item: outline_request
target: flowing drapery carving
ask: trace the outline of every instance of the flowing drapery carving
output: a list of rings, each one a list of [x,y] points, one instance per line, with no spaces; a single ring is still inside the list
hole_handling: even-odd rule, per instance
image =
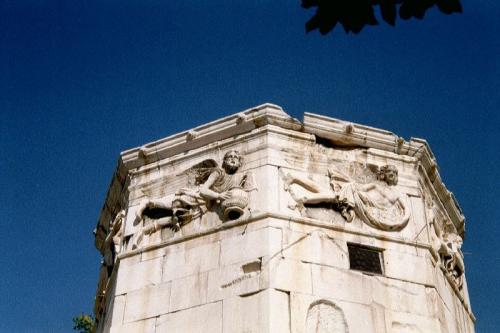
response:
[[[243,216],[248,209],[249,197],[249,192],[256,189],[253,175],[249,172],[244,173],[238,172],[242,164],[242,157],[238,151],[232,150],[224,155],[223,162],[220,168],[213,159],[205,160],[186,170],[183,174],[187,175],[191,186],[181,188],[173,194],[160,199],[147,199],[141,202],[136,212],[135,224],[140,224],[153,210],[164,210],[165,219],[143,226],[134,239],[132,248],[137,248],[144,235],[149,235],[165,227],[169,227],[176,231],[184,225],[201,216],[209,210],[221,212],[221,220],[235,220]]]
[[[374,178],[349,175],[332,165],[328,170],[330,188],[327,188],[307,178],[294,176],[288,174],[284,177],[285,183],[285,190],[289,190],[299,209],[303,214],[307,215],[306,208],[316,205],[327,204],[334,210],[339,212],[348,222],[352,221],[356,215],[367,224],[375,228],[387,231],[397,231],[403,229],[409,221],[410,211],[406,196],[400,193],[395,187],[398,182],[398,171],[394,165],[384,165],[379,169],[369,166],[374,171]],[[305,189],[307,194],[300,196],[295,195],[290,189],[291,184],[297,184]],[[359,167],[359,163],[351,165],[351,170]]]

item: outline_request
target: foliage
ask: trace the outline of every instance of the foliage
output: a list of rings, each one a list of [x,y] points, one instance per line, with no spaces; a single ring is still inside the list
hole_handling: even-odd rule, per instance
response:
[[[306,23],[306,31],[309,32],[313,30],[318,29],[320,33],[324,35],[331,31],[339,22],[342,25],[346,33],[350,32],[359,33],[365,25],[378,25],[378,21],[375,16],[374,6],[380,6],[381,15],[383,20],[392,26],[395,26],[398,9],[399,8],[399,18],[406,20],[411,18],[422,19],[428,9],[436,5],[440,11],[446,14],[457,13],[463,12],[460,0],[302,0],[302,7],[308,9],[308,8],[317,7],[315,15]]]
[[[93,317],[89,315],[83,313],[73,318],[73,325],[74,323],[73,329],[81,333],[91,333],[94,331],[95,327],[95,321]]]

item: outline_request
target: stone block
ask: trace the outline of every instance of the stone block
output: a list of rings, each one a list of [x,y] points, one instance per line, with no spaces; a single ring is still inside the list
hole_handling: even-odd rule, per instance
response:
[[[383,309],[377,308],[376,304],[367,305],[349,302],[337,301],[334,303],[342,310],[350,332],[374,332],[381,333],[384,331],[379,329],[381,325],[383,330]],[[379,327],[376,327],[377,323],[379,323]],[[382,310],[381,313],[376,310]],[[364,318],[361,321],[360,318]]]
[[[172,281],[172,287],[170,297],[170,311],[176,311],[192,307],[201,305],[207,302],[208,280],[208,273],[198,273],[200,274],[193,275]]]
[[[121,326],[123,321],[126,297],[125,295],[122,295],[114,297],[113,301],[108,303],[104,317],[105,321],[101,323],[103,332],[108,332],[110,329],[110,327]]]
[[[116,286],[116,295],[123,294],[134,290],[141,289],[147,286],[159,284],[161,282],[162,268],[162,258],[158,258],[150,260],[134,263],[128,263],[124,265],[120,264],[117,277]]]
[[[126,295],[126,302],[124,320],[125,323],[158,316],[159,315],[169,313],[169,307],[171,288],[171,283],[163,283],[155,286],[150,286],[131,292]]]
[[[426,257],[412,255],[407,253],[390,250],[383,251],[384,267],[384,275],[391,278],[408,281],[421,284],[430,285],[434,284],[434,279],[431,264]]]
[[[220,248],[219,242],[218,242],[201,245],[193,248],[186,248],[184,251],[172,252],[165,256],[162,280],[165,281],[169,281],[206,271],[217,268],[219,264]]]
[[[365,304],[371,303],[371,288],[370,277],[358,272],[330,267],[315,265],[311,265],[312,275],[313,295],[338,300],[350,301]]]
[[[319,230],[308,233],[301,233],[290,231],[284,232],[284,246],[283,255],[284,257],[311,263],[348,269],[349,267],[349,260],[346,242],[329,237],[326,233],[320,232]]]
[[[140,262],[141,260],[141,256],[139,255],[135,255],[124,258],[121,258],[120,261],[120,267],[128,267],[133,266]]]
[[[281,251],[281,230],[279,229],[269,227],[250,232],[246,232],[242,234],[239,234],[221,241],[221,265],[228,265],[234,263],[257,259],[266,256],[271,256]]]
[[[418,315],[413,313],[392,311],[387,310],[385,315],[386,321],[386,331],[389,333],[420,333],[424,332],[435,333],[441,333],[439,319],[430,317]]]
[[[412,238],[416,241],[424,243],[429,242],[428,234],[426,229],[426,223],[428,223],[427,218],[425,214],[425,205],[422,197],[418,197],[410,196],[409,200],[411,204],[412,212],[409,223],[412,225],[413,233]]]
[[[315,301],[319,299],[317,296],[308,295],[300,293],[292,292],[290,294],[290,319],[291,333],[305,333],[305,328],[308,310],[311,304]]]
[[[139,333],[137,332],[146,333],[155,333],[156,331],[155,322],[156,324],[156,318],[150,318],[152,319],[143,320],[130,323],[124,324],[120,326],[115,326],[111,327],[109,333]]]
[[[114,301],[111,310],[111,326],[120,325],[122,324],[124,318],[124,314],[126,301],[126,296],[122,295],[114,297]]]
[[[148,250],[141,253],[141,261],[147,261],[153,259],[154,259],[165,256],[168,252],[169,254],[169,246],[164,246],[166,247],[163,247],[151,250]]]
[[[237,333],[282,332],[289,332],[288,294],[272,289],[267,289],[257,293],[242,297],[234,297],[223,300],[223,332]]]
[[[274,258],[268,263],[270,287],[286,291],[293,291],[308,294],[312,294],[311,267],[312,265],[298,261],[289,259],[284,259],[279,256]]]
[[[435,284],[437,292],[439,296],[442,300],[447,308],[451,311],[454,307],[454,296],[455,298],[454,292],[447,279],[439,266],[434,267],[435,277]]]
[[[433,309],[428,309],[426,287],[422,285],[377,276],[370,279],[372,301],[382,305],[387,309],[395,311],[407,312],[412,313],[417,315],[428,316],[432,315]]]
[[[258,190],[250,192],[250,208],[254,211],[277,211],[279,208],[279,200],[277,200],[281,193],[279,184],[280,178],[276,167],[267,165],[253,171],[254,177],[256,182],[259,186]]]
[[[261,261],[257,260],[255,261],[249,261],[230,265],[213,270],[208,273],[208,302],[212,302],[230,297],[235,296],[253,293],[268,287],[268,270],[262,270]],[[254,265],[253,269],[244,270],[249,265]]]
[[[216,302],[179,311],[161,316],[157,320],[156,329],[156,333],[222,333],[222,302]]]

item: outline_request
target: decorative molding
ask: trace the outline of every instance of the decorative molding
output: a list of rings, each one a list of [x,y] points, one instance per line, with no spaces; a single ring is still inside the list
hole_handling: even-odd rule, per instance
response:
[[[128,197],[128,184],[130,180],[130,175],[146,171],[167,163],[184,158],[180,153],[188,151],[202,154],[206,146],[216,142],[220,142],[219,146],[230,140],[235,136],[248,133],[248,136],[255,135],[257,129],[261,134],[270,133],[281,133],[289,135],[311,142],[315,135],[329,140],[335,145],[351,147],[361,147],[368,148],[372,153],[385,152],[394,154],[405,161],[411,161],[421,165],[425,174],[447,212],[457,231],[463,238],[465,219],[461,210],[453,194],[448,191],[441,180],[435,158],[427,142],[423,139],[411,138],[408,142],[388,131],[310,113],[305,113],[302,123],[286,114],[280,106],[267,103],[192,129],[190,133],[196,133],[195,138],[185,141],[190,131],[185,131],[124,152],[121,155],[96,228],[96,247],[100,248],[100,245],[106,236],[105,231],[111,217],[123,207]]]

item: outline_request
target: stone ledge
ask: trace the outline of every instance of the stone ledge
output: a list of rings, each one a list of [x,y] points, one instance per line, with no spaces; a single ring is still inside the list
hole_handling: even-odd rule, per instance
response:
[[[127,184],[130,180],[129,173],[133,170],[164,159],[163,164],[174,160],[165,160],[182,152],[191,151],[198,149],[198,153],[204,152],[201,148],[213,143],[246,133],[250,136],[255,135],[254,128],[299,137],[311,142],[313,134],[327,139],[337,144],[342,145],[373,148],[403,156],[414,158],[420,163],[424,177],[449,215],[459,234],[464,237],[464,216],[452,192],[446,189],[439,174],[435,157],[426,141],[418,138],[411,138],[409,142],[388,131],[310,113],[305,113],[303,122],[294,119],[284,112],[282,108],[273,104],[267,103],[191,129],[168,137],[122,153],[96,227],[96,246],[99,250],[105,237],[105,232],[111,216],[121,209],[127,191]],[[218,147],[228,144],[220,143]],[[150,167],[159,167],[155,164]],[[178,156],[175,160],[182,158]]]

